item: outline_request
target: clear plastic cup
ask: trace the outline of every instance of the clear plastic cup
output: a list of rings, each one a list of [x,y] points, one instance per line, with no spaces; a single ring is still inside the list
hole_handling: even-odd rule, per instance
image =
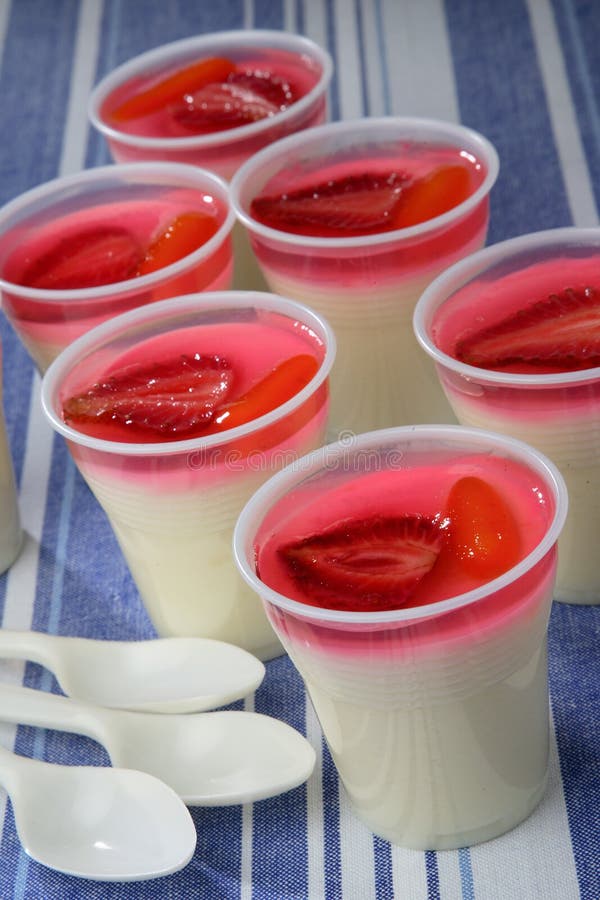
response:
[[[7,570],[16,559],[21,549],[23,540],[13,463],[5,425],[2,397],[2,348],[0,343],[0,574]]]
[[[347,430],[358,432],[396,425],[455,420],[438,383],[433,366],[416,343],[411,325],[414,306],[424,287],[448,265],[481,246],[485,241],[489,211],[488,196],[498,174],[498,157],[492,145],[478,133],[458,125],[422,119],[383,118],[331,123],[284,139],[257,154],[240,168],[231,183],[231,199],[239,219],[247,230],[254,253],[271,290],[303,301],[327,317],[336,335],[338,348],[331,380],[331,434]],[[473,177],[477,186],[466,200],[445,213],[413,226],[364,236],[311,237],[265,226],[252,216],[251,202],[264,192],[276,195],[300,187],[313,186],[330,177],[342,177],[348,171],[363,173],[386,167],[401,171],[408,165],[414,172],[428,160],[446,153],[456,160],[456,150],[474,160]]]
[[[228,180],[243,162],[260,149],[284,136],[319,124],[326,119],[327,91],[333,67],[330,55],[311,40],[302,36],[274,30],[240,30],[201,35],[166,44],[137,56],[109,73],[93,90],[89,104],[89,116],[92,124],[105,138],[115,161],[167,160],[202,166]],[[302,98],[277,115],[246,125],[205,135],[174,135],[159,115],[124,125],[111,122],[110,111],[122,100],[132,95],[155,78],[186,66],[205,57],[224,57],[241,66],[279,70],[301,88]]]
[[[244,578],[262,599],[273,626],[305,682],[342,781],[357,815],[377,834],[401,846],[419,849],[455,848],[494,838],[529,816],[543,794],[547,775],[549,735],[546,635],[556,568],[556,543],[568,504],[564,482],[553,464],[529,446],[506,437],[459,426],[416,426],[378,431],[322,448],[286,468],[261,487],[241,512],[234,534],[234,556]],[[431,467],[473,471],[473,465],[519,472],[519,498],[526,497],[525,508],[535,507],[537,544],[512,569],[473,590],[429,604],[379,612],[334,610],[300,602],[266,585],[256,571],[264,572],[262,551],[274,537],[284,542],[291,529],[296,534],[305,511],[319,504],[324,528],[339,497],[368,497],[364,480],[375,474],[379,487],[372,499],[376,511],[386,504],[388,474],[429,479]],[[509,491],[507,499],[515,512],[518,503]]]
[[[231,287],[233,267],[231,234],[235,218],[229,201],[227,184],[215,175],[192,166],[164,163],[99,167],[50,181],[19,196],[0,209],[0,289],[5,313],[42,374],[63,348],[86,331],[110,317],[138,306],[182,294],[203,290],[222,290]],[[138,243],[140,252],[180,214],[190,212],[205,213],[215,217],[217,229],[210,239],[178,261],[147,274],[92,287],[68,289],[24,286],[21,282],[29,268],[50,254],[55,256],[60,243],[74,242],[87,232],[100,230]]]
[[[578,604],[600,603],[600,570],[597,559],[597,537],[600,525],[600,367],[577,371],[536,373],[533,368],[527,373],[492,371],[463,363],[452,355],[458,332],[465,330],[465,322],[478,330],[509,313],[570,287],[597,286],[600,261],[600,229],[566,228],[526,235],[494,245],[453,266],[430,285],[417,305],[414,322],[417,339],[435,363],[441,384],[461,424],[487,428],[524,440],[551,458],[563,474],[569,493],[569,513],[560,540],[560,558],[555,599]]]
[[[283,652],[257,599],[240,578],[233,561],[231,543],[235,520],[247,498],[275,471],[323,442],[328,408],[328,375],[334,355],[334,340],[326,322],[298,303],[271,295],[246,292],[217,292],[186,296],[153,304],[118,316],[92,330],[65,349],[46,372],[42,384],[42,405],[51,426],[64,437],[79,469],[107,515],[158,635],[197,635],[231,642],[266,660]],[[225,431],[191,439],[146,443],[129,443],[91,436],[65,423],[62,413],[63,401],[136,358],[155,361],[188,352],[227,355],[223,331],[230,328],[227,346],[238,348],[230,360],[238,379],[252,366],[245,354],[260,353],[259,361],[269,370],[265,359],[292,345],[315,356],[319,367],[313,378],[287,402],[247,423]]]

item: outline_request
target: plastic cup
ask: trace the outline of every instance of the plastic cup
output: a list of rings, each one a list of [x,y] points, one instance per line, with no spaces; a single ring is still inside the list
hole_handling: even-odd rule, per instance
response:
[[[333,69],[331,57],[324,49],[303,36],[268,30],[241,30],[197,36],[164,45],[136,57],[115,69],[100,82],[92,93],[89,105],[89,117],[93,126],[104,136],[115,161],[168,160],[202,166],[229,181],[242,163],[262,148],[287,135],[321,124],[327,117],[327,92]],[[157,75],[184,67],[198,59],[215,56],[227,58],[240,66],[278,71],[285,75],[304,92],[302,98],[279,114],[243,126],[202,135],[173,133],[168,117],[158,115],[122,125],[111,121],[110,111],[123,99],[143,87]],[[242,227],[235,226],[233,234],[235,255],[234,288],[267,290]]]
[[[296,302],[265,294],[234,292],[217,292],[186,296],[154,304],[121,315],[92,330],[64,350],[47,371],[42,382],[42,404],[52,428],[63,435],[78,468],[107,515],[151,619],[159,636],[196,635],[225,641],[241,646],[264,660],[282,653],[281,648],[257,599],[236,572],[231,549],[232,532],[239,510],[257,487],[282,466],[323,442],[328,408],[327,378],[334,354],[334,340],[325,321]],[[218,343],[219,328],[254,326],[246,352],[253,352],[258,328],[273,328],[273,347],[294,340],[318,359],[319,369],[310,382],[285,403],[265,415],[230,430],[190,439],[150,443],[128,443],[91,437],[64,423],[62,412],[63,399],[98,381],[113,366],[120,367],[142,352],[157,360],[166,354],[197,352],[219,353],[219,346],[204,350],[204,341]],[[190,345],[189,330],[199,326],[215,326],[212,336],[196,337]]]
[[[21,525],[13,463],[6,431],[2,398],[2,348],[0,343],[0,574],[7,570],[17,558],[23,543],[23,534]]]
[[[0,209],[0,286],[3,310],[42,374],[63,348],[86,331],[112,316],[154,301],[201,290],[223,290],[231,286],[233,268],[231,234],[235,218],[229,202],[227,185],[213,174],[191,166],[165,163],[99,167],[50,181],[19,196]],[[197,249],[174,263],[148,274],[94,287],[70,289],[32,288],[19,283],[28,266],[55,248],[59,237],[69,242],[88,229],[124,229],[145,247],[156,230],[160,231],[181,213],[190,211],[206,212],[215,215],[218,227],[214,235]]]
[[[231,182],[231,198],[238,217],[247,229],[255,255],[271,290],[300,300],[326,316],[336,335],[338,348],[331,380],[331,434],[347,430],[358,432],[404,424],[455,421],[435,375],[434,368],[415,341],[411,323],[414,306],[424,287],[445,267],[484,244],[488,221],[488,195],[498,173],[498,158],[493,146],[477,132],[454,124],[418,119],[384,118],[332,123],[291,136],[260,152],[242,166]],[[401,170],[408,164],[420,164],[431,151],[457,149],[479,161],[480,184],[466,200],[447,212],[415,226],[364,236],[336,237],[310,237],[264,226],[251,215],[251,202],[265,190],[276,195],[300,186],[319,184],[338,166],[355,166],[359,159],[362,173],[377,165]]]
[[[358,816],[379,836],[402,846],[419,849],[449,849],[489,840],[518,824],[533,810],[543,794],[548,764],[549,716],[546,653],[546,634],[556,568],[556,541],[566,512],[566,492],[559,472],[541,454],[514,439],[457,426],[416,426],[385,430],[329,445],[292,464],[260,488],[241,513],[234,534],[234,553],[242,576],[261,597],[274,628],[304,680],[347,794]],[[399,469],[408,471],[472,460],[473,455],[524,466],[524,484],[531,484],[531,505],[535,505],[534,489],[546,496],[541,540],[514,568],[474,590],[427,605],[382,612],[352,612],[322,608],[299,602],[268,587],[257,575],[256,560],[264,543],[319,496],[326,516],[328,490],[355,492],[364,476]]]
[[[284,136],[319,124],[326,118],[327,92],[333,67],[330,55],[311,40],[302,36],[279,31],[261,30],[241,30],[206,34],[166,44],[137,56],[109,73],[93,90],[89,104],[89,116],[92,124],[105,138],[115,161],[168,160],[204,167],[229,180],[239,166],[257,151]],[[241,67],[247,65],[254,69],[283,67],[283,72],[303,90],[301,98],[281,113],[246,125],[205,135],[174,135],[161,116],[151,117],[116,127],[110,116],[111,110],[124,99],[134,94],[157,76],[182,68],[203,57],[225,57]]]
[[[567,287],[596,283],[600,258],[600,230],[567,228],[526,235],[492,246],[455,265],[428,287],[417,305],[414,322],[417,339],[435,363],[444,390],[461,424],[487,428],[525,440],[555,461],[566,482],[569,494],[569,513],[561,537],[556,599],[577,604],[600,603],[600,570],[597,559],[597,537],[600,525],[600,368],[566,372],[520,374],[486,370],[462,363],[452,356],[453,338],[463,315],[479,328],[505,315],[507,310],[531,304]]]

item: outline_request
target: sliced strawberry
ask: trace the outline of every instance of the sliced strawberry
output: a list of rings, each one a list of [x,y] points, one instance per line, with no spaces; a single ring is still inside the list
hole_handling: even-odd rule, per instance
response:
[[[253,217],[269,227],[284,231],[312,236],[330,237],[360,235],[383,231],[393,226],[393,218],[402,193],[410,182],[409,177],[397,171],[379,174],[371,173],[352,175],[275,196],[259,196],[252,201],[250,210]]]
[[[478,332],[459,341],[453,355],[467,364],[487,369],[522,371],[539,369],[549,371],[566,371],[586,369],[600,366],[600,294],[593,286],[577,289],[567,289],[539,301]]]
[[[446,505],[446,515],[449,519],[447,551],[457,559],[467,572],[482,580],[491,580],[509,569],[518,562],[521,554],[521,540],[518,527],[510,507],[494,487],[479,477],[467,476],[458,480],[451,488]]]
[[[215,412],[211,430],[229,429],[257,418],[275,409],[293,397],[308,383],[318,370],[318,361],[311,354],[301,354],[283,361],[237,400],[219,407]]]
[[[154,239],[147,249],[143,259],[137,268],[136,275],[140,276],[148,274],[178,261],[196,250],[209,240],[218,231],[218,223],[214,217],[200,212],[194,211],[180,214],[167,225]]]
[[[438,525],[428,518],[417,516],[392,517],[376,516],[365,520],[353,519],[343,521],[326,530],[282,547],[278,553],[302,591],[305,602],[336,609],[359,611],[395,609],[407,604],[418,583],[433,567],[444,542]]]
[[[107,117],[117,122],[124,122],[151,114],[165,108],[171,103],[180,99],[187,93],[192,93],[207,84],[224,80],[236,69],[233,61],[220,57],[210,57],[195,62],[187,66],[178,69],[165,77],[154,82],[148,89],[137,92],[108,113]]]
[[[409,227],[431,219],[443,214],[466,200],[472,192],[470,173],[464,166],[456,165],[441,166],[426,176],[415,180],[405,191],[394,215],[394,228]]]
[[[135,432],[154,432],[157,440],[185,438],[204,431],[211,421],[216,407],[228,396],[233,380],[233,373],[227,360],[221,357],[196,354],[145,365],[132,365],[116,371],[81,394],[67,399],[63,405],[63,417],[66,422],[75,424],[114,423],[133,431],[132,440],[136,441]]]
[[[264,99],[279,111],[283,111],[297,100],[299,96],[297,89],[289,82],[267,70],[252,70],[248,69],[231,73],[227,79],[228,83],[250,90]]]
[[[67,238],[60,238],[55,245],[31,262],[20,277],[19,284],[40,289],[63,290],[86,288],[115,283],[129,279],[134,275],[143,253],[134,236],[124,229],[116,226],[93,226]]]
[[[196,92],[187,92],[177,103],[172,106],[170,112],[179,125],[195,133],[210,132],[238,127],[272,116],[286,108],[297,99],[296,91],[284,80],[268,72],[254,71],[232,72],[226,81],[209,83]]]

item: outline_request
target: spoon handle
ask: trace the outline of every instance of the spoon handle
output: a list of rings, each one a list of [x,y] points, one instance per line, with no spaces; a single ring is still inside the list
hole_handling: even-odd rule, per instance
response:
[[[95,709],[92,717],[86,704],[61,696],[20,686],[0,683],[0,721],[71,732],[94,738],[102,743],[101,728],[103,717],[103,710]]]
[[[57,654],[60,638],[56,636],[34,631],[21,631],[0,629],[0,658],[30,660],[44,666],[52,671],[57,661]]]

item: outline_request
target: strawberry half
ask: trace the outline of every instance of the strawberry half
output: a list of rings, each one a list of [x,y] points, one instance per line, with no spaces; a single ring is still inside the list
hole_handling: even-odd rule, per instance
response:
[[[68,290],[93,287],[120,282],[132,278],[143,256],[143,251],[132,234],[125,229],[115,226],[93,226],[72,236],[62,238],[46,252],[31,262],[20,277],[19,283],[25,286],[39,289]]]
[[[234,128],[270,117],[284,110],[297,99],[297,92],[288,82],[266,71],[243,71],[231,73],[225,81],[211,83],[192,93],[186,93],[180,101],[171,107],[170,112],[179,125],[195,133],[210,132]]]
[[[280,548],[279,553],[289,572],[302,590],[305,602],[338,610],[371,611],[395,609],[409,603],[411,595],[422,578],[432,569],[442,548],[443,536],[438,525],[430,519],[419,516],[389,517],[375,516],[368,519],[352,519],[341,522],[331,528]]]
[[[380,174],[370,173],[351,175],[275,196],[259,196],[252,201],[250,212],[253,217],[266,226],[279,230],[311,236],[328,237],[362,235],[384,231],[394,227],[394,214],[403,192],[411,179],[406,175],[395,171]]]
[[[176,359],[145,365],[132,365],[116,371],[104,380],[93,385],[83,393],[69,398],[63,403],[63,418],[68,424],[85,425],[96,423],[114,423],[132,431],[131,440],[136,441],[135,432],[153,433],[157,440],[187,438],[203,432],[212,420],[215,409],[228,396],[233,380],[233,373],[227,360],[220,356],[183,355]]]
[[[471,365],[486,369],[522,371],[534,370],[559,371],[580,370],[600,366],[600,294],[594,287],[587,287],[579,289],[566,289],[513,314],[497,323],[459,341],[453,351],[457,359]]]

